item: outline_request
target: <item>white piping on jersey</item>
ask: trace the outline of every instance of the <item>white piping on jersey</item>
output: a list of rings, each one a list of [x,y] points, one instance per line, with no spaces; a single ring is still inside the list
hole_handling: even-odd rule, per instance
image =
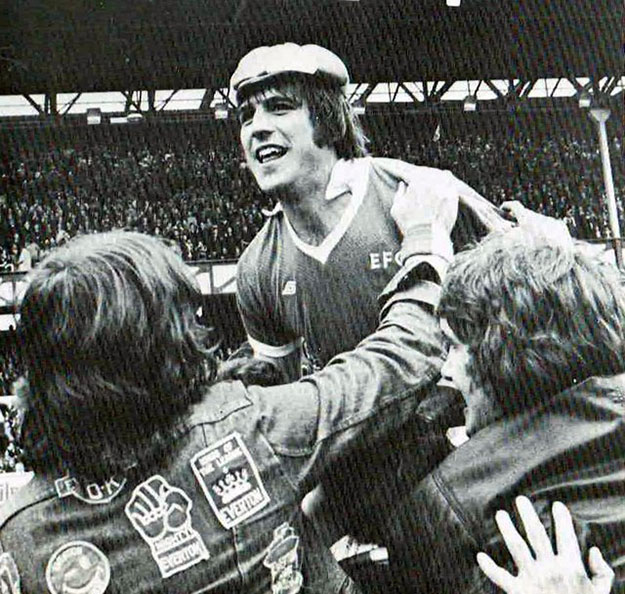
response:
[[[262,355],[273,358],[279,358],[287,356],[300,348],[303,344],[303,338],[300,337],[289,343],[280,346],[268,345],[253,338],[248,334],[248,340],[252,348],[255,355]]]
[[[326,263],[329,256],[349,228],[363,201],[367,190],[371,167],[371,157],[349,160],[340,160],[334,165],[326,191],[325,200],[330,201],[348,192],[352,194],[351,198],[338,223],[319,245],[311,245],[301,240],[293,228],[284,211],[283,214],[286,228],[292,238],[294,243],[299,250],[322,264]],[[268,215],[272,216],[283,210],[282,204],[278,203]]]

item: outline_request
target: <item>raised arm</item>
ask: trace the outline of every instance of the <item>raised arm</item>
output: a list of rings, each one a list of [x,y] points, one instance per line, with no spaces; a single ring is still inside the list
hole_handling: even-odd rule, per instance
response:
[[[423,242],[420,234],[421,226],[437,218],[437,230],[442,244],[448,243],[458,197],[451,191],[442,196],[421,185],[419,199],[425,206],[420,217],[412,215],[410,224],[403,227],[402,268],[381,296],[381,322],[376,332],[361,342],[354,351],[337,356],[322,370],[293,384],[265,390],[249,388],[263,408],[264,430],[270,442],[278,453],[305,458],[299,471],[298,481],[318,479],[318,470],[327,464],[351,442],[363,441],[370,442],[389,432],[415,415],[420,403],[439,375],[446,348],[433,312],[438,294],[437,289],[445,269],[427,261],[429,254],[439,258],[434,242]],[[450,216],[439,216],[441,209]]]

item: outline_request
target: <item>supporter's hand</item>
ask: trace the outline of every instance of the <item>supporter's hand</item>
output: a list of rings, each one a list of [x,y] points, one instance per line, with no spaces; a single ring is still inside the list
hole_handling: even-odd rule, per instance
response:
[[[447,267],[453,258],[453,247],[451,239],[451,231],[457,219],[459,200],[458,189],[454,183],[455,178],[449,173],[449,183],[442,183],[439,176],[432,184],[425,180],[408,185],[400,182],[391,210],[391,214],[404,238],[399,255],[400,261],[404,263],[413,255],[422,260],[427,257],[429,264],[435,268],[440,280],[444,275]]]
[[[449,184],[441,184],[439,177],[436,184],[424,183],[406,185],[403,181],[399,184],[391,210],[391,215],[400,231],[404,236],[413,228],[428,225],[433,225],[448,236],[451,232],[456,221],[458,212],[459,195],[454,176],[450,176]]]
[[[533,211],[527,208],[520,201],[506,201],[500,205],[500,210],[504,217],[517,222],[519,226],[525,228],[533,233],[541,235],[549,239],[555,243],[566,244],[571,243],[572,240],[565,222]]]
[[[517,497],[516,505],[527,534],[527,543],[516,529],[507,512],[499,510],[496,515],[496,521],[505,543],[518,569],[518,575],[514,576],[498,565],[486,553],[478,553],[477,561],[481,569],[488,578],[508,594],[609,594],[614,577],[614,572],[604,560],[598,548],[592,547],[589,553],[589,565],[592,575],[590,579],[586,573],[571,516],[565,505],[559,502],[554,503],[552,510],[555,526],[557,553],[553,551],[550,539],[531,503],[526,497]]]

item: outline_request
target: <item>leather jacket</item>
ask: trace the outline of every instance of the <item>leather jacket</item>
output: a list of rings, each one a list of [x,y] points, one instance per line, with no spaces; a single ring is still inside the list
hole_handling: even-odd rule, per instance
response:
[[[513,573],[516,572],[494,521],[495,512],[501,508],[513,513],[513,499],[520,494],[528,496],[535,506],[544,524],[551,531],[551,504],[555,501],[563,501],[570,508],[585,560],[590,546],[597,545],[616,573],[613,592],[625,592],[625,405],[625,374],[608,378],[591,378],[555,396],[543,406],[512,417],[504,418],[479,431],[450,455],[413,490],[395,509],[395,519],[389,529],[388,545],[395,591],[429,593],[494,593],[500,591],[480,572],[475,560],[476,553],[483,550]]]

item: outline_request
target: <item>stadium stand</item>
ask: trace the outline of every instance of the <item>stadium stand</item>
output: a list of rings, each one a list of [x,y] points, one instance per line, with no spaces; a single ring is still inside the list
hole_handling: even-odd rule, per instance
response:
[[[40,136],[29,143],[17,139],[0,164],[2,183],[0,190],[0,272],[28,268],[28,262],[45,254],[50,248],[78,234],[124,227],[167,237],[177,243],[185,260],[213,260],[236,259],[263,223],[262,209],[271,206],[252,181],[242,164],[235,140],[218,128],[216,134],[206,129],[211,123],[182,130],[172,126],[129,134],[78,138],[75,133],[57,137]],[[407,138],[396,133],[400,126],[385,128],[374,121],[371,148],[373,155],[398,157],[410,162],[449,169],[497,204],[505,200],[518,200],[540,212],[565,219],[576,237],[593,240],[609,235],[606,210],[601,198],[603,190],[599,152],[594,137],[509,135],[495,134],[453,135],[434,142],[429,138]],[[625,177],[622,161],[616,157],[614,171],[617,200],[622,214]],[[622,154],[622,138],[612,137],[610,149],[614,156]],[[28,244],[31,258],[23,251]]]

